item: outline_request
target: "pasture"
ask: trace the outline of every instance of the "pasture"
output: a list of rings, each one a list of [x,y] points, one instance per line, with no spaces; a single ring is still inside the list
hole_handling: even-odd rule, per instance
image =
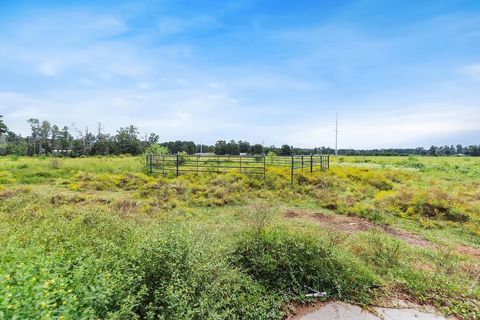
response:
[[[295,306],[312,301],[308,294],[325,291],[324,300],[336,299],[366,306],[387,304],[395,298],[433,306],[442,312],[463,319],[480,318],[480,157],[331,157],[329,171],[296,174],[292,183],[289,169],[278,166],[267,166],[265,175],[247,175],[236,172],[195,174],[186,173],[176,177],[174,173],[149,172],[143,157],[82,157],[80,158],[0,157],[0,319],[75,319],[79,318],[140,319],[282,319],[295,312]]]

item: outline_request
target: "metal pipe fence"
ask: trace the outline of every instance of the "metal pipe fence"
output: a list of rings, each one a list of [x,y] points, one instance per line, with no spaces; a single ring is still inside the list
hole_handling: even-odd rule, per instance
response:
[[[217,155],[154,155],[150,154],[146,156],[146,165],[150,173],[157,171],[165,174],[169,172],[174,172],[177,177],[182,173],[222,173],[234,171],[248,175],[266,176],[267,172],[267,167],[281,167],[290,168],[290,181],[294,182],[294,176],[300,173],[312,173],[329,170],[329,155],[305,155],[277,156],[271,157],[263,155],[252,155],[248,156],[228,155],[223,156]]]

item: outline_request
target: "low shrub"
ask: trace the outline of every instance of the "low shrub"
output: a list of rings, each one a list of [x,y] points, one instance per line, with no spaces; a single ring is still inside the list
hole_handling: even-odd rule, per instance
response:
[[[400,189],[391,191],[384,191],[378,192],[375,196],[375,202],[378,207],[390,212],[412,216],[419,216],[432,219],[441,219],[458,222],[464,222],[469,221],[470,217],[459,199],[437,187],[430,187],[427,189],[415,189],[404,187]]]
[[[355,260],[339,254],[329,246],[319,241],[317,237],[305,233],[299,234],[285,228],[268,228],[260,233],[247,233],[237,244],[234,252],[235,262],[248,274],[271,290],[279,292],[288,297],[297,298],[309,292],[316,291],[325,291],[329,297],[364,303],[370,300],[371,294],[370,290],[375,285],[375,277]]]
[[[138,270],[140,275],[136,287],[141,297],[134,312],[144,319],[280,319],[282,315],[279,307],[281,302],[280,297],[268,292],[265,288],[237,270],[229,266],[225,258],[198,237],[194,237],[184,230],[176,230],[172,229],[144,246],[141,256],[138,260]]]

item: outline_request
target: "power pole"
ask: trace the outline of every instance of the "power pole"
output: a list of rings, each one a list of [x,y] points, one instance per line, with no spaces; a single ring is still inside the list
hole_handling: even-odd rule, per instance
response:
[[[338,156],[338,131],[339,133],[338,126],[338,113],[336,113],[335,126],[335,131],[334,129],[335,135],[335,156]]]

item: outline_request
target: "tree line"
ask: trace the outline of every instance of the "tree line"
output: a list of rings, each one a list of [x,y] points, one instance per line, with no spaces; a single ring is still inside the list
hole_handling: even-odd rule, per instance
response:
[[[115,134],[106,133],[102,125],[98,124],[94,131],[87,129],[81,130],[74,125],[68,126],[58,126],[47,121],[41,121],[37,119],[29,119],[30,135],[24,137],[9,130],[0,114],[0,155],[49,155],[77,157],[81,156],[110,155],[118,155],[122,154],[139,155],[143,153],[152,145],[158,145],[165,148],[170,154],[184,153],[188,154],[207,153],[222,155],[228,155],[251,154],[255,155],[273,153],[278,155],[305,154],[334,154],[336,150],[326,147],[304,148],[298,148],[285,144],[280,147],[270,146],[266,147],[261,144],[253,144],[243,140],[219,140],[214,145],[196,144],[192,141],[179,141],[159,142],[160,138],[155,132],[142,136],[137,127],[132,125],[119,128]],[[432,146],[428,149],[420,147],[416,148],[371,149],[367,150],[343,149],[338,150],[338,155],[381,155],[385,156],[406,155],[442,156],[459,155],[480,156],[480,145],[461,146],[463,145],[449,146]]]

